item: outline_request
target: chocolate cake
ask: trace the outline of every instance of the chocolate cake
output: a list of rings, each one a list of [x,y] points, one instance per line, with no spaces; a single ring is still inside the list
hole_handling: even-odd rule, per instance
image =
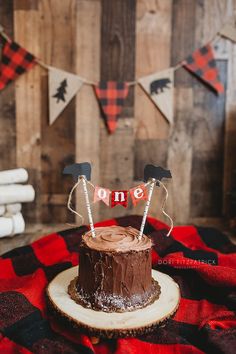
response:
[[[96,237],[93,238],[90,231],[83,235],[80,250],[79,275],[69,285],[68,292],[73,300],[85,307],[100,311],[109,312],[119,312],[132,311],[146,306],[154,302],[160,296],[160,287],[156,281],[151,277],[151,253],[152,243],[151,239],[144,235],[139,241],[138,236],[138,230],[131,227],[110,226],[112,227],[99,227],[95,229]]]

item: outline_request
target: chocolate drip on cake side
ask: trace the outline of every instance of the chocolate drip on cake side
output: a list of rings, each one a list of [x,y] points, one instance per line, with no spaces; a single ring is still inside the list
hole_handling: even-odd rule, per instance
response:
[[[156,300],[159,296],[160,292],[160,288],[157,282],[152,279],[151,274],[151,250],[152,244],[150,239],[145,234],[141,240],[137,239],[138,231],[130,227],[127,228],[116,226],[96,229],[96,239],[92,239],[90,233],[84,234],[80,252],[80,262],[78,278],[71,283],[69,287],[69,292],[72,298],[83,306],[108,312],[116,312],[131,311],[145,306]]]

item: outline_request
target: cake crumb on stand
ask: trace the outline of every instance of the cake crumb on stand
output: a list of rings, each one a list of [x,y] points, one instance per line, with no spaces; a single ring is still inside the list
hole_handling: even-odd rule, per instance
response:
[[[90,336],[91,343],[94,345],[99,344],[100,340],[100,339],[101,338],[92,336],[91,338]]]

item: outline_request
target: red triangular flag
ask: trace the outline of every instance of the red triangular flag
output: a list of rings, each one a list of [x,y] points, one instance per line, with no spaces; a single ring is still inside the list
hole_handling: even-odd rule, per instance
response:
[[[23,48],[20,45],[13,41],[7,41],[2,36],[0,40],[2,47],[2,53],[0,67],[0,91],[7,85],[14,80],[19,76],[34,66],[36,62],[34,56]]]
[[[218,93],[224,93],[224,86],[220,81],[219,74],[211,45],[207,44],[194,52],[189,56],[186,59],[183,63],[183,66],[192,73],[209,85]]]
[[[132,201],[134,206],[135,206],[142,200],[147,200],[148,196],[147,189],[145,186],[145,184],[141,184],[129,190]]]
[[[105,116],[107,126],[110,133],[114,133],[117,126],[117,122],[118,116],[121,112],[124,101],[128,94],[128,87],[127,83],[123,82],[109,81],[101,81],[95,88],[96,95],[99,100],[102,110]]]
[[[114,208],[115,206],[120,204],[121,205],[126,208],[128,205],[128,191],[124,190],[121,190],[117,191],[112,191],[111,194],[111,208]]]

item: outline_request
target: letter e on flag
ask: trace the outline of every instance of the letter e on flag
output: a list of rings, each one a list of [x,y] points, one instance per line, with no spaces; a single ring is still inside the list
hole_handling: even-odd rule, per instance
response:
[[[129,190],[133,205],[136,206],[139,202],[141,200],[147,200],[147,190],[144,184],[140,184],[140,185],[133,188]]]

